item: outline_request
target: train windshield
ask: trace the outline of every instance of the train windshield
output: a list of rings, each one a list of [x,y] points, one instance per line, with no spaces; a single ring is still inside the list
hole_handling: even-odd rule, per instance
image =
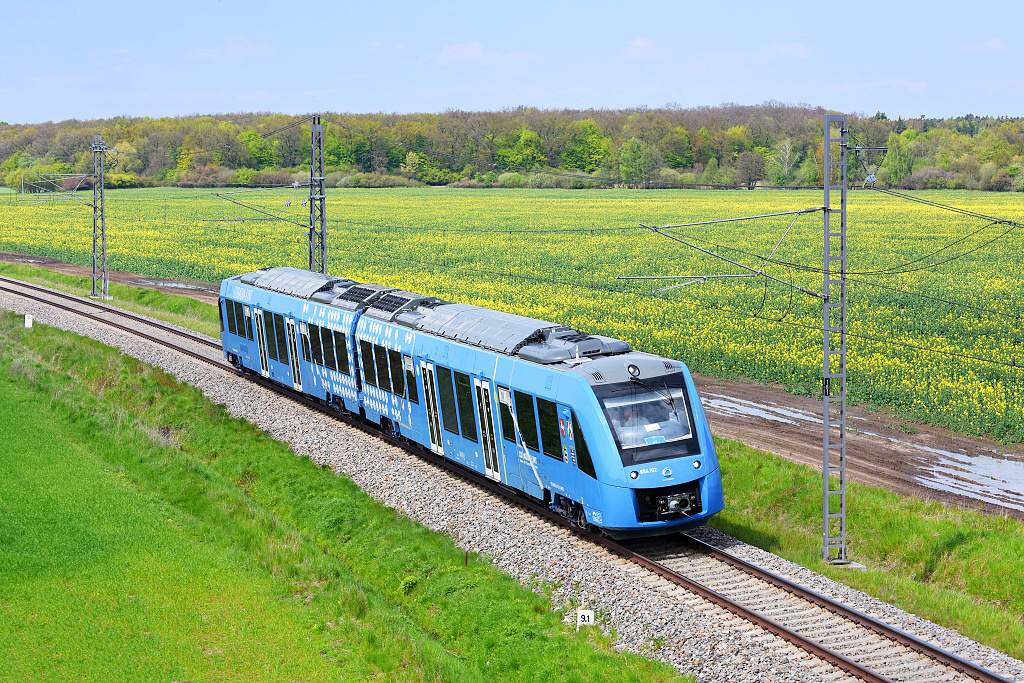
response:
[[[690,402],[683,373],[668,375],[607,385],[598,385],[593,388],[602,405],[618,446],[623,465],[627,466],[699,453],[699,445]]]

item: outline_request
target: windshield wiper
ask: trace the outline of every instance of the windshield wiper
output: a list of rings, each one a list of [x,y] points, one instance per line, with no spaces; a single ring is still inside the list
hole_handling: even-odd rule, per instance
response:
[[[653,387],[636,377],[630,377],[629,381],[640,385],[647,389],[652,393],[658,396],[669,405],[675,415],[678,419],[678,412],[671,391],[668,387],[666,382],[664,383],[665,389],[665,393],[663,396],[660,389]]]

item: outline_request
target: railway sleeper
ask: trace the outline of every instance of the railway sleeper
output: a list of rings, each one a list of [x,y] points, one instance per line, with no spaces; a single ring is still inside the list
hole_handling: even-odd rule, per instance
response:
[[[758,592],[732,596],[733,599],[744,603],[749,606],[775,606],[774,611],[781,612],[786,608],[801,605],[806,605],[806,602],[789,594],[767,593],[763,590]]]

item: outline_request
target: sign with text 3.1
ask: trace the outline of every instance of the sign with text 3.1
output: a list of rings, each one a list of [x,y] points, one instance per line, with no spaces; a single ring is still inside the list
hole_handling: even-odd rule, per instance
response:
[[[589,626],[595,624],[594,614],[594,610],[577,610],[577,629],[578,631],[580,626]]]

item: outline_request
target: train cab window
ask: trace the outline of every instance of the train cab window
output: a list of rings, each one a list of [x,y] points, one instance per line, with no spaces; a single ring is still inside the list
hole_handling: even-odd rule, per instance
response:
[[[225,300],[220,298],[219,314],[220,328],[221,332],[225,332],[225,319],[224,306]]]
[[[323,366],[323,358],[320,326],[309,325],[309,336],[313,362],[318,365]]]
[[[394,394],[401,397],[405,397],[405,376],[402,365],[402,354],[394,350],[388,350],[388,359],[391,372],[392,388]]]
[[[244,324],[245,318],[242,303],[235,301],[233,305],[235,311],[236,327],[238,336],[245,338],[245,331]]]
[[[376,373],[374,367],[374,362],[373,349],[371,344],[364,340],[360,340],[361,362],[364,378],[367,384],[377,387]]]
[[[527,447],[536,451],[540,451],[537,430],[533,396],[515,390],[515,406],[517,421],[523,440]]]
[[[239,328],[234,319],[234,302],[229,299],[224,299],[224,307],[227,311],[227,331],[234,335],[239,334]]]
[[[557,404],[538,396],[537,404],[539,419],[541,440],[544,454],[548,456],[559,460],[563,459],[559,429]]]
[[[406,387],[408,390],[408,397],[411,402],[418,404],[418,391],[416,377],[414,370],[414,366],[412,358],[408,355],[403,355],[402,357],[405,369]]]
[[[392,391],[392,387],[390,378],[388,365],[387,350],[383,347],[379,345],[374,345],[373,349],[376,366],[376,373],[378,381],[378,387],[386,391]]]
[[[453,384],[452,371],[442,366],[436,366],[438,388],[443,426],[445,430],[454,434],[459,434],[455,395]]]
[[[477,441],[477,433],[472,382],[469,376],[463,373],[455,372],[455,383],[462,433],[463,437],[475,442]]]
[[[321,327],[321,343],[325,367],[335,371],[337,367],[335,360],[335,355],[332,332],[329,328]]]
[[[283,316],[279,314],[274,314],[274,327],[277,337],[278,360],[283,363],[288,363],[289,361],[287,342],[287,338],[285,330],[285,320]]]
[[[267,311],[264,316],[265,319],[268,324],[266,324],[266,331],[268,355],[271,359],[278,360],[278,353],[275,329],[275,324],[274,319],[276,314]]]
[[[249,306],[245,306],[243,309],[243,313],[245,321],[247,339],[251,341],[256,341],[253,333],[253,329],[251,312]]]
[[[575,448],[577,456],[577,462],[579,470],[584,473],[595,479],[597,478],[593,462],[581,428],[574,411],[571,416]]]
[[[335,330],[333,334],[334,338],[338,365],[338,369],[346,375],[350,374],[347,344],[345,335],[343,332]]]
[[[516,434],[515,424],[510,407],[501,397],[510,395],[508,388],[499,386],[498,390],[501,426],[503,438],[507,441],[518,444],[518,440]]]

